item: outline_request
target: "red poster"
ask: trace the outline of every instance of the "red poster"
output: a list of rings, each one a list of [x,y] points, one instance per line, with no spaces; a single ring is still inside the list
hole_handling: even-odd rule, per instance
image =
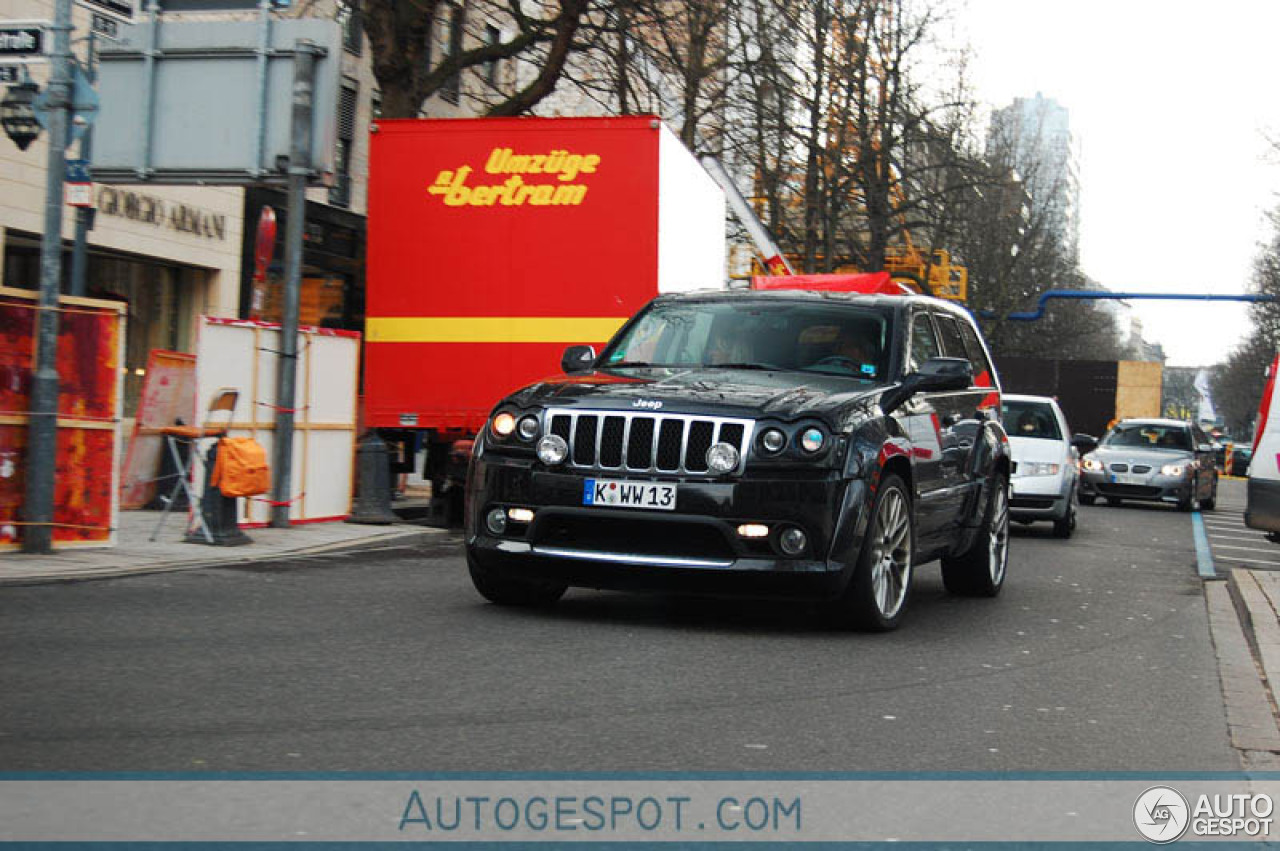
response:
[[[55,547],[111,544],[115,515],[115,456],[121,404],[121,357],[124,328],[124,306],[114,302],[66,298],[60,300],[57,368],[59,376],[58,432],[55,465],[55,503],[53,541]],[[36,294],[30,291],[0,288],[0,548],[14,548],[20,544],[24,519],[22,508],[34,349]]]

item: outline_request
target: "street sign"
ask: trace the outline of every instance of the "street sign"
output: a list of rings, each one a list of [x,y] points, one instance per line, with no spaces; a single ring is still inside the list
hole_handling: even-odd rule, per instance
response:
[[[0,60],[9,63],[20,63],[46,61],[51,45],[51,39],[47,30],[51,25],[49,21],[31,21],[0,21]]]
[[[134,3],[130,0],[76,0],[77,4],[98,13],[102,13],[114,19],[124,23],[133,23],[135,16]]]
[[[91,29],[94,34],[106,38],[114,40],[119,37],[119,27],[120,23],[118,19],[110,16],[94,13],[91,17]]]
[[[20,68],[18,65],[0,65],[0,85],[14,84],[20,81],[21,77]]]
[[[70,206],[85,207],[92,207],[92,189],[90,167],[89,161],[84,159],[66,159],[66,167],[64,189],[64,195],[65,203]]]

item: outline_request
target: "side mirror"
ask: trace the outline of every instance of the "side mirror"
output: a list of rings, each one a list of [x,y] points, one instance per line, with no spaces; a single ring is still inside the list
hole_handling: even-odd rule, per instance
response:
[[[561,364],[561,369],[564,373],[569,374],[588,372],[593,368],[596,357],[596,352],[592,346],[577,345],[568,347],[562,355]]]
[[[1081,456],[1085,455],[1093,451],[1098,445],[1099,441],[1097,437],[1082,433],[1072,434],[1071,441],[1071,446],[1078,451]]]
[[[920,393],[953,391],[966,389],[972,385],[973,379],[972,366],[968,360],[961,358],[936,357],[925,361],[918,370],[905,376],[898,385],[887,390],[881,397],[881,407],[884,412],[888,413],[900,406],[913,396]]]

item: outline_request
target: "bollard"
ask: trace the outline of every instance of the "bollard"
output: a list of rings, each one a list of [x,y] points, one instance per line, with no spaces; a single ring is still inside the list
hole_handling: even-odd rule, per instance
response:
[[[185,542],[217,546],[238,546],[252,543],[252,539],[239,528],[236,498],[224,496],[211,482],[218,449],[218,441],[214,441],[207,452],[204,474],[204,488],[197,508],[213,539],[211,542],[200,529],[187,532]]]
[[[360,441],[357,451],[357,493],[352,512],[345,522],[374,525],[385,525],[397,522],[399,518],[391,511],[390,498],[391,493],[388,448],[376,431],[370,431]]]

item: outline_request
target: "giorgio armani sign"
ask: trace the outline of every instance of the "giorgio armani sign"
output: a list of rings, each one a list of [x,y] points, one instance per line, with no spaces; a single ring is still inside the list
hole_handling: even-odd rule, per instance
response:
[[[226,215],[213,213],[188,204],[170,201],[155,196],[108,186],[99,187],[97,202],[98,212],[103,215],[116,217],[178,232],[191,234],[215,240],[226,240]]]

